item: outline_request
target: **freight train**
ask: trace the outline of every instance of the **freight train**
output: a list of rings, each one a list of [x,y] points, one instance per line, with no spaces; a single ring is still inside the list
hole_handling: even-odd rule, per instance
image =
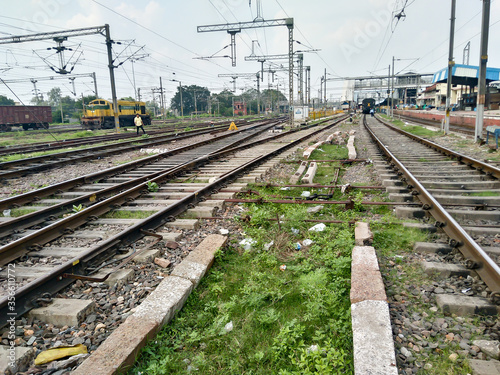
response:
[[[92,130],[97,129],[110,129],[115,127],[114,119],[113,104],[112,102],[102,99],[96,99],[87,104],[81,120],[81,124],[84,129]],[[145,102],[133,101],[118,100],[118,107],[119,123],[120,127],[134,126],[134,119],[138,113],[143,121],[144,125],[151,125],[151,117],[146,111],[146,106]]]
[[[20,106],[12,105],[10,106],[0,106],[0,131],[4,132],[12,130],[12,127],[21,127],[25,130],[34,129],[48,129],[49,125],[52,121],[52,112],[50,106]]]
[[[375,99],[371,98],[366,98],[368,99],[363,99],[362,104],[362,113],[365,114],[369,114],[372,109],[375,110]]]

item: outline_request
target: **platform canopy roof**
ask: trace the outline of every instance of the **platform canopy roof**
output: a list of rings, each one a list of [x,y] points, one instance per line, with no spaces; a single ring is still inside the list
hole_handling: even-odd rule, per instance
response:
[[[455,84],[473,86],[477,86],[478,82],[479,72],[479,67],[470,65],[455,64],[452,69],[452,83]],[[500,80],[500,69],[487,67],[486,78],[486,83]],[[432,83],[443,83],[447,81],[448,75],[448,68],[444,68],[435,73],[433,77]]]

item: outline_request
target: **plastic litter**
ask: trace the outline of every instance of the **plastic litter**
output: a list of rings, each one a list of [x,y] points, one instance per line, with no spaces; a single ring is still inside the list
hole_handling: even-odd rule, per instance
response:
[[[232,331],[233,329],[233,322],[231,321],[225,325],[224,328],[225,332],[227,333]]]
[[[43,351],[36,357],[35,361],[35,365],[39,365],[47,363],[62,358],[76,355],[81,354],[87,354],[87,348],[84,344],[79,344],[71,347],[62,347],[54,348]]]
[[[308,191],[304,191],[301,193],[301,197],[309,197],[311,194],[312,193]]]
[[[270,249],[273,244],[274,246],[274,241],[271,241],[271,242],[264,244],[264,248],[265,250],[269,250]]]
[[[219,230],[220,234],[225,235],[229,233],[229,230],[225,229],[224,230],[223,228]]]
[[[239,243],[245,250],[250,250],[252,247],[256,242],[255,240],[248,238],[244,239]]]
[[[326,225],[323,223],[319,223],[310,228],[309,231],[313,231],[320,232],[324,231],[326,229]]]
[[[296,243],[295,246],[296,250],[301,250],[301,244],[300,243]]]
[[[287,267],[285,266],[287,265],[281,265],[280,268],[281,271],[285,271]]]
[[[3,216],[6,217],[10,217],[11,215],[11,210],[9,209],[5,209],[7,210],[3,210]]]
[[[298,235],[300,231],[297,229],[292,227],[291,230],[293,234]]]
[[[302,241],[302,244],[305,246],[310,246],[313,242],[313,241],[309,239],[306,239]]]
[[[282,190],[286,191],[290,190],[290,187],[283,187],[279,189]]]
[[[311,345],[310,347],[306,349],[307,354],[308,353],[315,352],[318,350],[318,346],[316,345]]]

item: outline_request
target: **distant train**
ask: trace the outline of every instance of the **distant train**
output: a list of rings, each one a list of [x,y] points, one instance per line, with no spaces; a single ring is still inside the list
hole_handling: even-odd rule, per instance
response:
[[[366,98],[368,99],[363,99],[362,104],[362,113],[367,114],[369,114],[372,109],[375,110],[375,99],[371,98]]]
[[[13,105],[9,106],[0,106],[0,131],[11,131],[13,127],[21,127],[25,130],[34,129],[48,129],[49,125],[52,121],[52,112],[50,106],[22,106]]]
[[[344,101],[341,105],[341,109],[345,111],[349,110],[350,109],[350,105],[349,101]]]
[[[113,103],[103,99],[97,99],[90,102],[85,108],[81,121],[82,128],[91,130],[98,129],[110,129],[115,127],[113,108]],[[145,102],[133,101],[118,100],[118,107],[119,123],[120,127],[134,126],[134,119],[138,113],[146,126],[151,124],[151,117],[146,111],[146,106]]]

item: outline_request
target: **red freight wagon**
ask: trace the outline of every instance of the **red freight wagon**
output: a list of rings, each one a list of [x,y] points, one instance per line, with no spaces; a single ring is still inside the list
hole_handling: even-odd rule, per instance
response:
[[[52,122],[51,106],[0,106],[0,131],[10,131],[13,126],[22,126],[24,130],[33,129],[49,129],[49,123]]]

